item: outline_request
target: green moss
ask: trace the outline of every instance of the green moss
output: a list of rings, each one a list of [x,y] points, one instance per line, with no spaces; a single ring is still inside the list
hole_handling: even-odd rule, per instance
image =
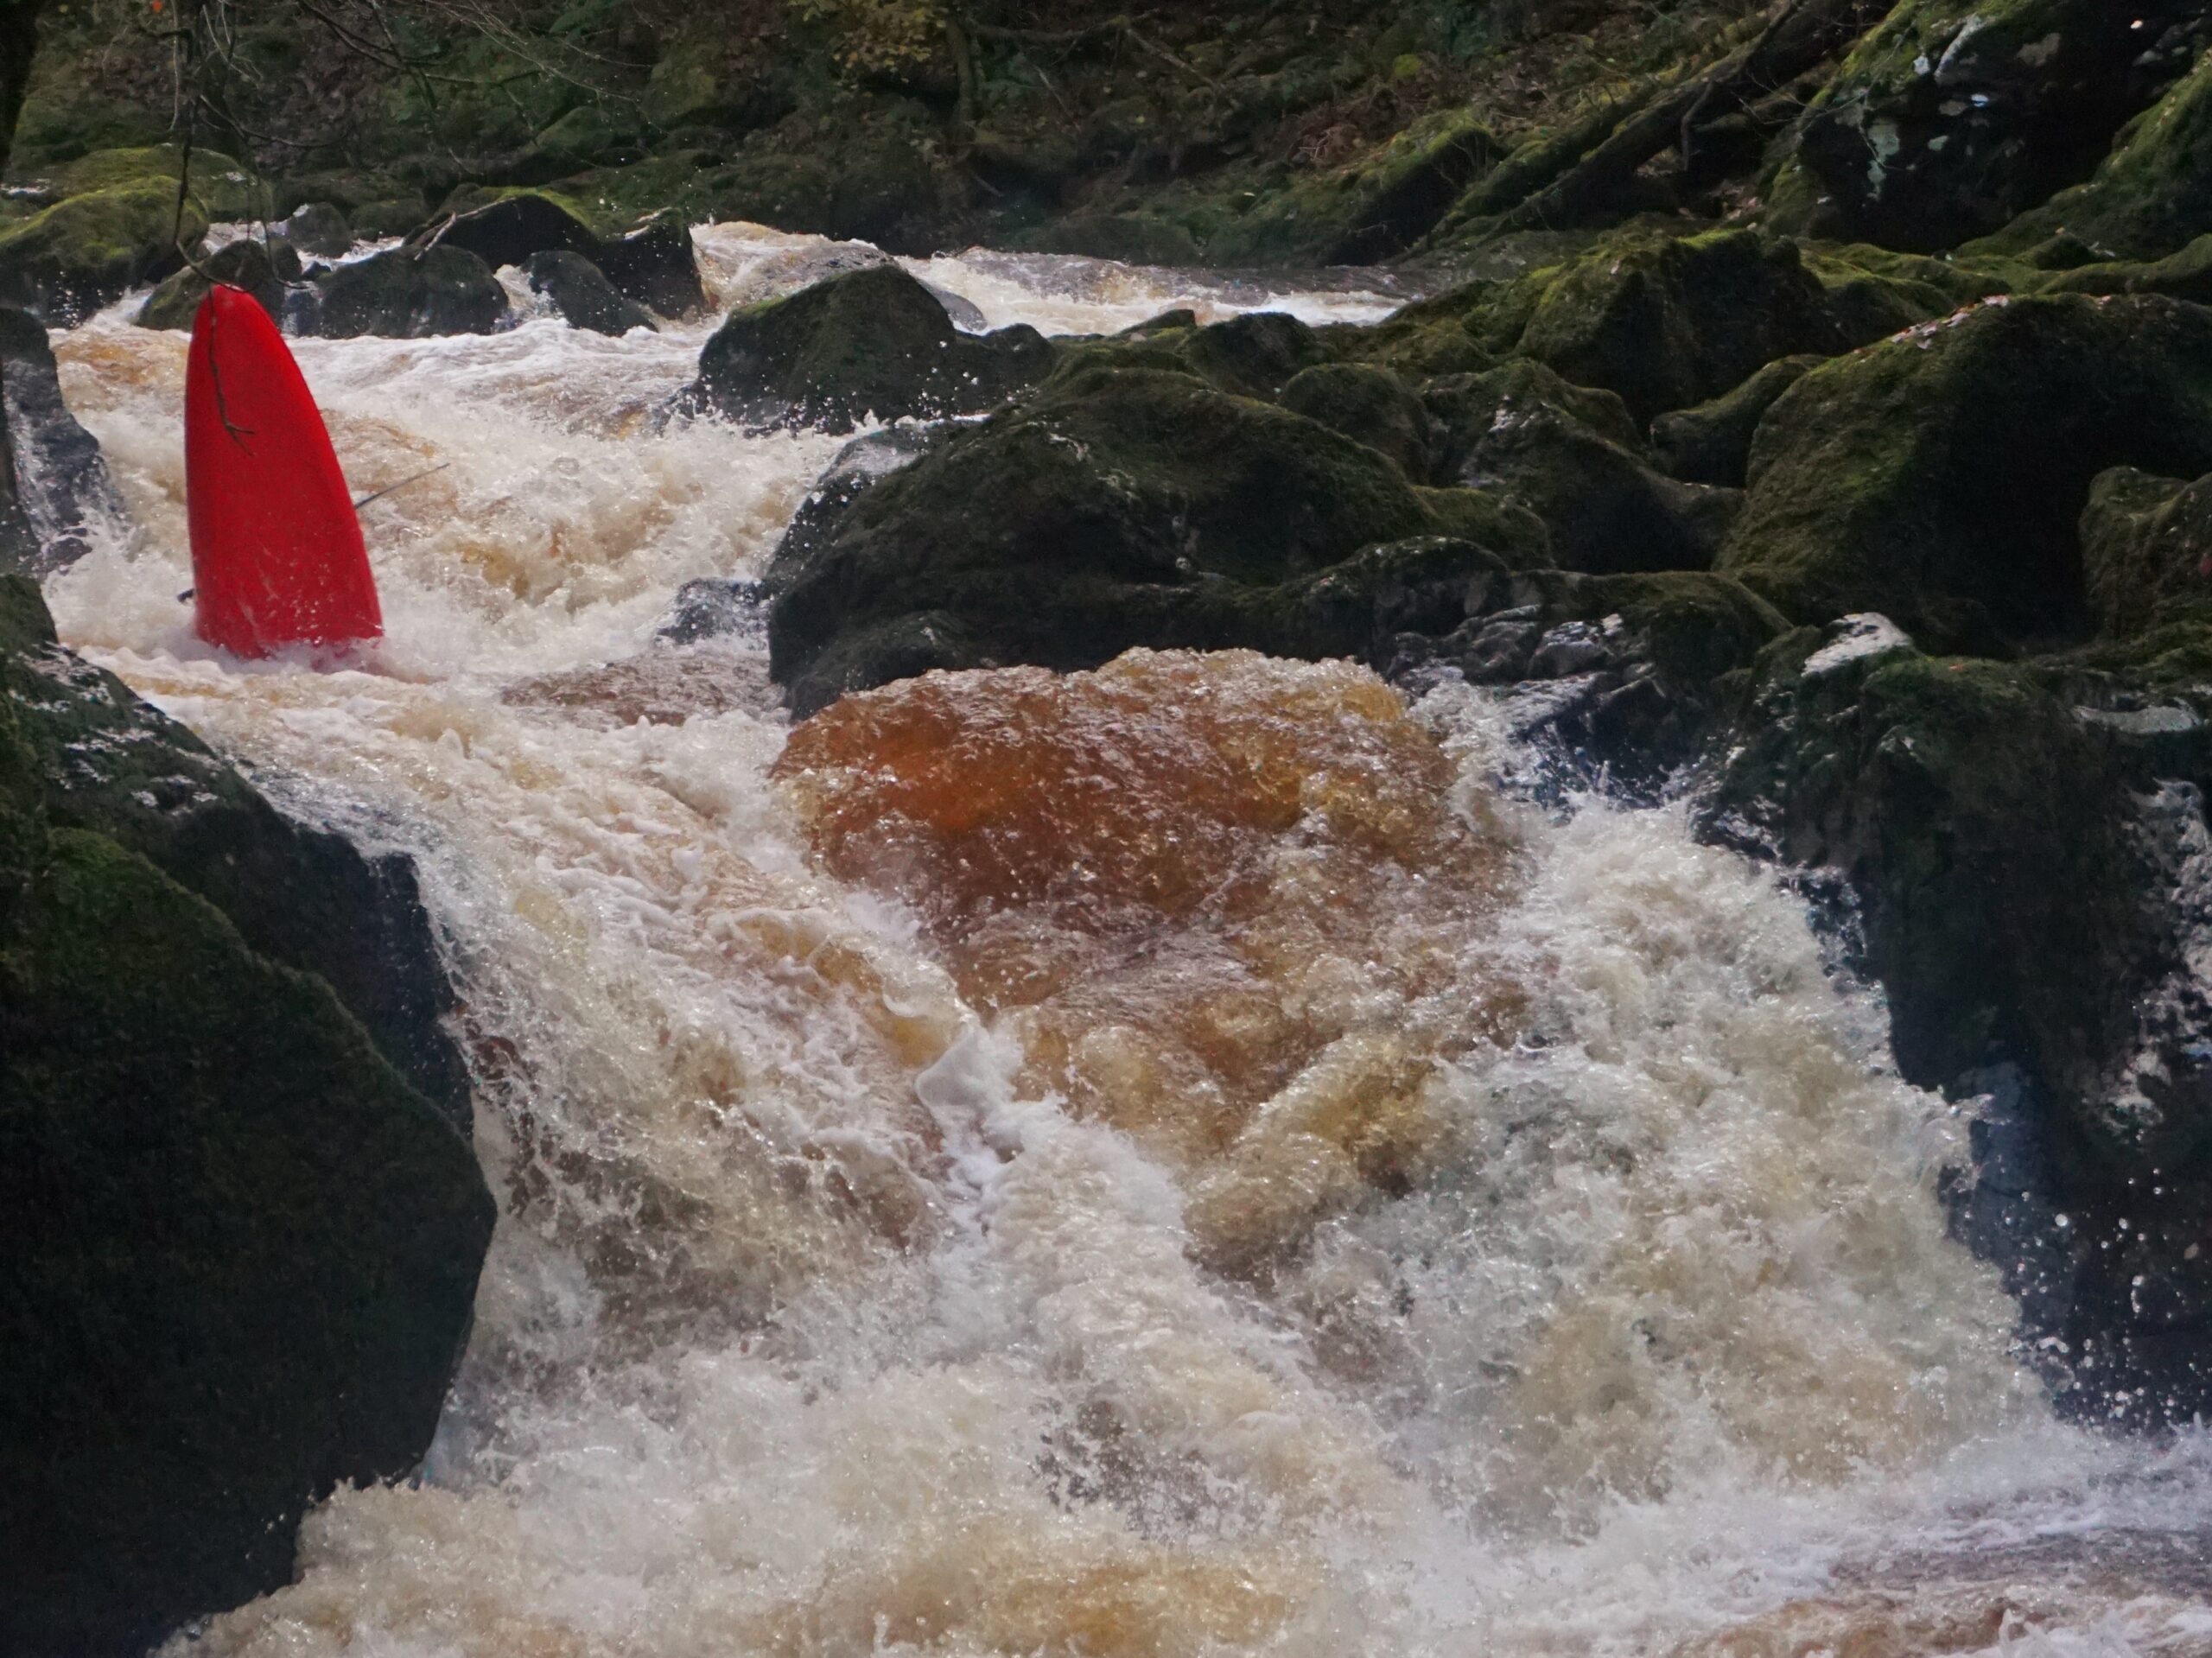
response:
[[[1824,359],[1815,355],[1797,355],[1770,362],[1728,393],[1696,407],[1661,416],[1652,425],[1652,444],[1662,467],[1677,480],[1740,488],[1745,480],[1757,425],[1782,395]]]
[[[1430,417],[1422,403],[1402,377],[1390,370],[1367,364],[1322,364],[1303,369],[1283,384],[1279,399],[1281,405],[1377,450],[1395,462],[1408,477],[1418,480],[1427,476],[1430,457]]]
[[[98,150],[55,170],[51,179],[57,194],[69,196],[163,181],[173,192],[184,158],[180,146],[172,144]],[[209,219],[243,220],[268,215],[270,207],[266,187],[242,163],[218,151],[196,146],[190,157],[192,197]]]
[[[1969,264],[1893,251],[1862,243],[1847,245],[1814,243],[1804,245],[1804,264],[1821,283],[1838,348],[1854,348],[1951,314],[1986,298],[2035,285],[2039,274],[2002,260]]]
[[[2123,638],[2181,619],[2212,620],[2212,482],[2189,483],[2120,467],[2098,476],[2081,519],[2085,584],[2090,611],[2107,637]]]
[[[2045,278],[2039,290],[2046,293],[2120,294],[2153,294],[2201,303],[2212,302],[2212,232],[2196,238],[2181,251],[2163,259],[2145,262],[2120,261],[2088,264]]]

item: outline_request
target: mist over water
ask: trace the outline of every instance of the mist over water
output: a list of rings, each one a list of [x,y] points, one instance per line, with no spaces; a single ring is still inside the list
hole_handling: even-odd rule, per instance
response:
[[[1412,706],[1350,668],[1158,658],[1034,692],[1041,714],[994,726],[1001,685],[941,692],[981,744],[1107,742],[1151,787],[1147,821],[1211,825],[1250,895],[1217,911],[1139,892],[1106,925],[1035,912],[1060,989],[1003,996],[927,861],[841,861],[823,829],[830,771],[793,777],[759,637],[673,649],[652,639],[683,581],[756,575],[840,440],[658,421],[712,325],[607,340],[538,315],[491,338],[296,342],[357,494],[443,466],[364,510],[389,638],[351,665],[231,661],[191,635],[181,429],[184,337],[131,327],[125,305],[55,340],[67,397],[104,447],[131,516],[47,589],[63,636],[248,767],[286,808],[414,855],[462,990],[482,1158],[504,1207],[461,1377],[420,1486],[338,1494],[304,1524],[299,1582],[172,1648],[228,1658],[696,1658],[733,1654],[2212,1654],[2212,1444],[2108,1442],[2056,1424],[2016,1353],[1997,1276],[1946,1237],[1936,1174],[1963,1157],[1964,1120],[1891,1073],[1878,1001],[1833,973],[1801,907],[1763,871],[1694,841],[1681,811],[1530,805],[1496,782],[1516,760],[1493,702],[1448,687]],[[969,254],[909,266],[1000,325],[1111,331],[1179,305],[1365,321],[1393,302],[1366,293],[1286,295],[1082,261]],[[710,286],[724,306],[804,285],[830,251],[819,240],[721,225],[698,232]],[[1296,813],[1199,797],[1148,753],[1261,753],[1294,716],[1328,739],[1279,761]],[[1396,754],[1387,824],[1352,779],[1370,753]],[[1141,924],[1168,967],[1096,953]],[[1195,735],[1182,710],[1197,684],[1219,718]]]

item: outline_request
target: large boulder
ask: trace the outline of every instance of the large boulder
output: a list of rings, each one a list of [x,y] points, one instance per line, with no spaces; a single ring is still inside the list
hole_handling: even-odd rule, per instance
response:
[[[0,579],[0,657],[14,683],[0,702],[0,1244],[10,1263],[0,1295],[0,1523],[10,1540],[0,1642],[9,1651],[128,1658],[182,1623],[289,1582],[298,1517],[334,1485],[404,1477],[427,1450],[465,1334],[495,1210],[466,1140],[389,1064],[324,981],[259,953],[222,912],[113,835],[66,823],[47,803],[65,790],[40,737],[22,726],[47,716],[20,677],[33,675],[48,697],[70,696],[85,670],[40,638],[45,619],[30,583]],[[266,901],[323,902],[298,879]],[[189,811],[188,785],[180,778],[170,806]]]
[[[1788,159],[1773,187],[1776,228],[1930,252],[1997,230],[2016,214],[2086,177],[2104,155],[2113,132],[2157,91],[2138,62],[2167,22],[2187,8],[2171,0],[2120,7],[2104,0],[1908,0],[1859,43],[1796,128]]]
[[[753,425],[810,424],[847,432],[861,421],[972,413],[991,408],[1044,374],[1053,363],[1053,349],[1035,330],[1021,326],[978,338],[958,333],[938,298],[903,270],[886,264],[852,271],[788,296],[734,311],[702,349],[698,378],[686,395],[689,403]]]
[[[493,332],[511,320],[509,295],[482,258],[461,248],[441,245],[429,247],[401,247],[337,267],[318,280],[319,296],[308,331],[331,339],[374,335],[404,339]]]
[[[1837,873],[1858,925],[1859,966],[1885,987],[1897,1065],[1910,1081],[1983,1103],[1974,1127],[1981,1179],[1961,1205],[1970,1240],[2002,1263],[2035,1334],[2058,1337],[2068,1357],[2057,1377],[2074,1407],[2095,1420],[2184,1420],[2212,1401],[2212,1266],[2195,1246],[2212,1213],[2212,1002],[2192,966],[2208,843],[2197,785],[2158,780],[2153,750],[2137,735],[2192,720],[2077,709],[2036,667],[1924,655],[1886,619],[1863,614],[1770,646],[1709,811],[1719,837]]]
[[[1850,612],[1880,611],[1936,645],[2063,642],[2088,631],[2077,524],[2096,474],[2123,463],[2185,478],[2212,470],[2212,312],[2163,299],[2056,297],[1993,302],[1812,370],[1771,405],[1753,441],[1746,505],[1718,562],[1799,621],[1821,622]]]
[[[340,207],[327,201],[308,201],[293,209],[280,227],[286,241],[300,254],[320,258],[337,258],[352,250],[355,233]]]
[[[1256,649],[1292,656],[1386,655],[1397,632],[1449,630],[1463,619],[1470,573],[1548,562],[1542,527],[1526,511],[1473,491],[1420,489],[1376,450],[1277,407],[1224,394],[1192,375],[1152,368],[1076,365],[981,426],[946,435],[918,461],[852,494],[830,515],[801,514],[767,575],[772,670],[798,713],[812,712],[842,693],[929,669],[1028,663],[1063,669],[1095,666],[1131,646]]]
[[[4,416],[4,443],[0,443],[0,469],[13,502],[14,533],[0,544],[0,571],[42,577],[73,562],[88,550],[98,520],[120,523],[124,510],[97,441],[73,416],[62,397],[55,360],[44,327],[25,312],[0,308],[0,416]]]
[[[164,276],[184,264],[182,251],[204,237],[208,221],[195,200],[187,200],[180,219],[175,185],[149,181],[91,192],[63,200],[0,232],[0,303],[26,309],[51,326],[70,326],[112,302],[134,286]]]

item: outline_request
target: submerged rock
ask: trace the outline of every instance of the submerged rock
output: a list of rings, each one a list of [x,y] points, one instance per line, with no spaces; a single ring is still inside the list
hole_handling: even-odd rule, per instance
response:
[[[532,255],[523,264],[523,272],[532,290],[543,296],[572,327],[617,337],[638,327],[654,331],[658,327],[645,308],[623,297],[594,264],[579,253],[548,251]]]
[[[699,377],[686,394],[689,402],[753,425],[810,424],[844,432],[868,416],[881,420],[972,413],[993,407],[1043,375],[1054,361],[1053,348],[1033,329],[1020,326],[977,338],[958,333],[940,302],[918,282],[894,266],[873,266],[829,279],[790,296],[734,311],[702,352]]]
[[[396,338],[421,338],[448,334],[493,333],[508,321],[512,314],[506,293],[483,259],[460,248],[441,245],[426,248],[402,247],[335,268],[317,283],[320,296],[311,331],[328,339],[376,335]]]
[[[346,900],[326,889],[331,867],[245,859],[234,873],[201,830],[274,813],[211,754],[51,642],[35,588],[0,578],[0,660],[14,695],[0,698],[0,1197],[10,1287],[0,1301],[0,1520],[10,1539],[10,1593],[0,1597],[0,1644],[19,1652],[137,1653],[183,1622],[279,1587],[290,1579],[297,1519],[334,1484],[403,1477],[427,1450],[466,1331],[495,1211],[466,1140],[385,1059],[321,978],[270,959],[213,903],[156,865],[198,871],[204,890],[257,907],[264,924],[308,931]],[[67,709],[105,704],[87,723]]]
[[[1024,662],[1067,669],[1095,665],[1135,643],[1210,649],[1243,645],[1293,656],[1376,655],[1402,630],[1456,626],[1465,614],[1464,585],[1473,572],[1548,562],[1542,527],[1527,512],[1472,491],[1419,489],[1379,453],[1293,413],[1222,393],[1187,373],[1078,365],[978,428],[957,432],[780,548],[768,575],[772,670],[802,714],[855,689],[928,669]]]

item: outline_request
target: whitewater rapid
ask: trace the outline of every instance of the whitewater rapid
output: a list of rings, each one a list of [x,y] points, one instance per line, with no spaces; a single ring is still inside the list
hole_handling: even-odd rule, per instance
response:
[[[1965,1151],[1961,1114],[1894,1077],[1878,1000],[1835,975],[1799,905],[1764,872],[1693,841],[1682,810],[1536,806],[1496,783],[1516,761],[1495,702],[1449,686],[1395,720],[1444,755],[1449,808],[1501,884],[1480,919],[1426,922],[1445,985],[1511,982],[1510,1031],[1481,1042],[1400,990],[1409,912],[1377,906],[1367,948],[1343,946],[1334,1055],[1420,1044],[1421,1162],[1408,1180],[1337,1204],[1260,1272],[1216,1270],[1219,1184],[1100,1101],[1078,1109],[1025,1070],[1020,1026],[965,998],[918,899],[832,875],[777,764],[789,736],[756,635],[676,650],[653,641],[683,581],[756,575],[839,440],[659,420],[713,323],[607,340],[537,314],[492,337],[296,343],[357,494],[442,467],[364,511],[389,637],[356,666],[230,660],[191,635],[181,432],[183,336],[135,329],[126,304],[54,340],[67,401],[102,443],[130,513],[46,589],[63,637],[242,763],[286,809],[414,856],[462,996],[482,1159],[504,1206],[462,1373],[420,1484],[336,1495],[304,1523],[299,1581],[172,1647],[245,1658],[700,1658],[742,1654],[2212,1654],[2212,1443],[2110,1441],[2056,1424],[2020,1359],[1996,1275],[1947,1237],[1936,1181]],[[910,264],[992,325],[1107,332],[1179,305],[1368,321],[1391,308],[1378,294],[1278,294],[1090,262],[973,254]],[[709,287],[723,307],[803,285],[832,251],[815,239],[721,225],[698,232]],[[1334,692],[1325,672],[1241,662],[1210,669],[1255,700]]]

